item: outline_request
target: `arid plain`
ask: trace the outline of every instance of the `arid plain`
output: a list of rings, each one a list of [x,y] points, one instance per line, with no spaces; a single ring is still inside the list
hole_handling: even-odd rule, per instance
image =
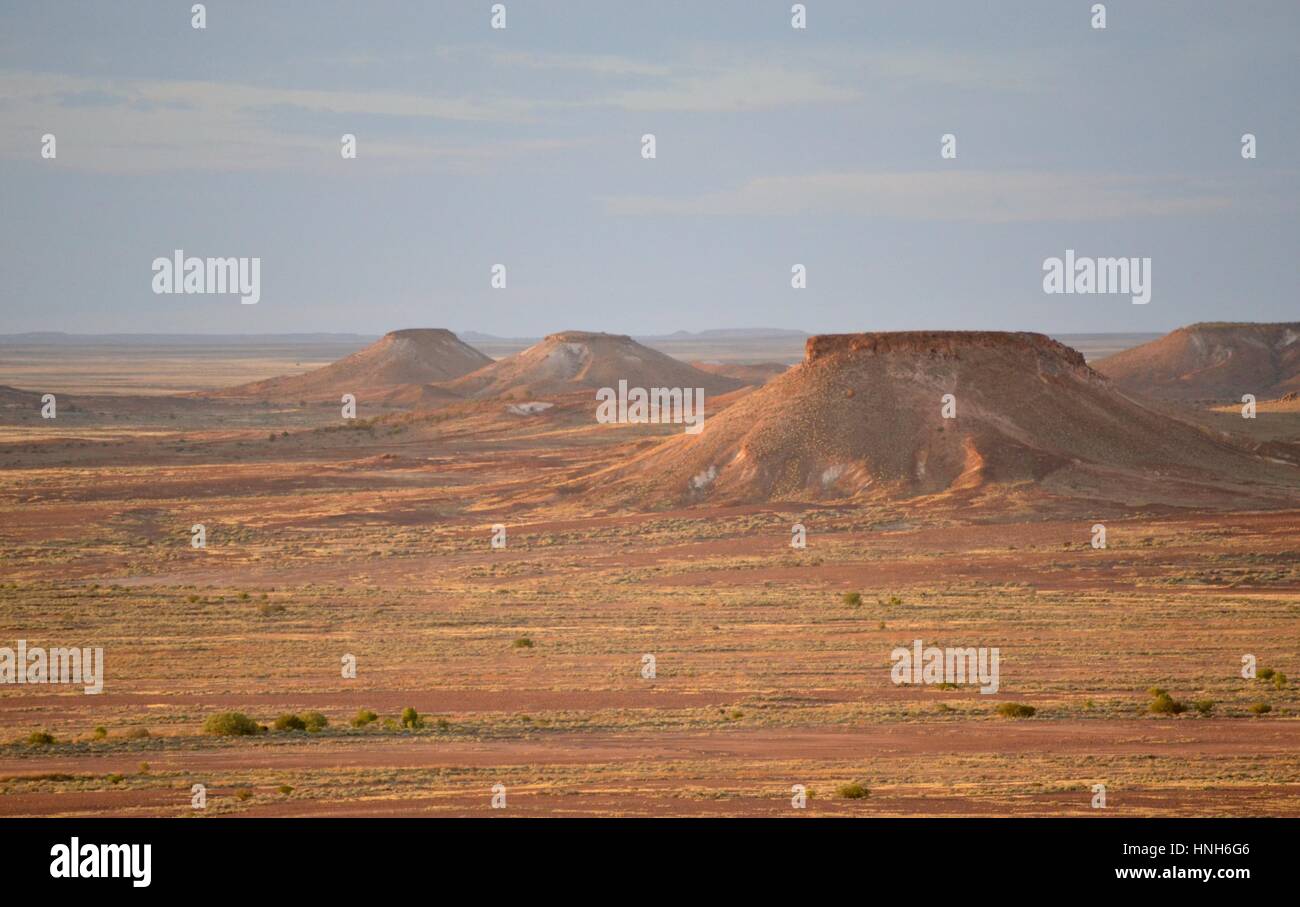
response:
[[[690,500],[655,477],[672,474],[681,425],[597,424],[591,389],[475,397],[486,378],[453,400],[439,390],[358,394],[358,419],[342,420],[338,404],[201,393],[331,362],[345,351],[302,346],[211,349],[205,359],[132,347],[19,359],[4,349],[0,427],[0,645],[103,646],[103,693],[56,685],[0,686],[0,815],[557,816],[1300,815],[1300,697],[1293,682],[1241,677],[1242,655],[1300,682],[1300,501],[1287,475],[1300,455],[1300,409],[1280,400],[1246,421],[1223,395],[1168,416],[1213,440],[1222,457],[1258,456],[1258,498],[1164,469],[1177,492],[1142,495],[1143,474],[1023,455],[1024,431],[992,436],[1003,414],[957,415],[967,452],[939,488]],[[970,686],[893,684],[890,652],[917,639],[939,646],[998,646],[1001,689],[989,696]],[[708,421],[736,406],[762,412],[759,368],[709,396]],[[244,737],[203,733],[211,715],[237,710],[270,729]],[[317,732],[274,729],[277,716],[317,711],[329,722]],[[1188,706],[1180,715],[1151,710],[1153,686]],[[58,396],[58,418],[40,418],[43,392]],[[927,441],[933,479],[949,449]],[[1004,702],[1033,707],[1030,718],[1000,715]],[[505,785],[508,809],[490,809],[494,785]],[[792,786],[808,789],[807,809],[792,809]],[[827,399],[869,407],[861,390]],[[206,808],[192,808],[192,785],[206,785]],[[806,527],[806,548],[791,547],[793,524]],[[193,525],[205,526],[206,548],[191,547]],[[356,678],[340,676],[344,656],[356,656]],[[1093,809],[1095,784],[1106,785],[1106,809]],[[542,396],[553,405],[537,410],[511,408]],[[493,525],[505,526],[505,547],[492,547]],[[1106,526],[1106,548],[1091,544],[1097,523]]]

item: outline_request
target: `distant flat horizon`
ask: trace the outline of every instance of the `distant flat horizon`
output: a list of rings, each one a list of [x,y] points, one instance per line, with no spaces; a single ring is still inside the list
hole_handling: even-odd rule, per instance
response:
[[[124,343],[137,342],[245,342],[263,340],[275,342],[298,341],[310,342],[354,340],[372,342],[389,333],[315,332],[211,333],[189,332],[123,332],[79,333],[55,331],[0,333],[0,343],[16,342],[29,343],[80,343],[98,341]],[[825,334],[873,333],[897,333],[911,330],[932,332],[945,330],[986,332],[993,329],[932,329],[924,328],[875,331],[870,329],[811,332],[793,329],[726,328],[691,332],[682,330],[663,334],[642,334],[608,330],[602,333],[624,334],[638,340],[693,340],[795,338],[804,338]],[[1093,332],[1059,332],[1023,329],[1007,329],[1005,333],[1040,333],[1050,337],[1103,338],[1144,336],[1159,337],[1169,332],[1133,331]],[[546,335],[502,336],[471,330],[452,330],[462,341],[511,342],[538,342]]]

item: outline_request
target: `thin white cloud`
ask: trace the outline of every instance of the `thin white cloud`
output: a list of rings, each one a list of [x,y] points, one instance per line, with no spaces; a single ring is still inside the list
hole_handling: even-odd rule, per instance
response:
[[[856,100],[860,95],[855,91],[832,84],[818,74],[760,65],[720,70],[671,79],[661,86],[626,90],[603,98],[601,102],[620,109],[635,112],[686,112],[705,113],[747,110],[768,110],[807,105],[845,103]]]
[[[267,88],[236,83],[142,80],[97,80],[52,74],[2,73],[0,85],[0,156],[31,158],[38,148],[39,136],[50,132],[58,138],[60,164],[104,172],[147,172],[178,169],[221,170],[295,169],[337,159],[339,134],[315,136],[276,125],[276,112],[291,108],[314,114],[352,114],[466,122],[518,122],[530,119],[530,104],[506,99],[468,100],[386,92],[333,91]],[[361,144],[366,156],[390,164],[419,165],[528,151],[546,150],[548,142],[500,141],[456,144],[440,141],[379,137]]]
[[[1213,185],[1170,177],[1018,171],[918,171],[831,173],[756,178],[732,189],[682,197],[650,196],[602,197],[608,213],[623,215],[733,216],[742,217],[838,214],[900,219],[993,223],[1090,220],[1187,215],[1222,209],[1231,205],[1232,196]]]
[[[486,52],[492,62],[501,65],[539,70],[572,71],[599,75],[664,77],[673,75],[674,67],[666,63],[654,63],[621,56],[528,51],[503,51],[493,49]]]

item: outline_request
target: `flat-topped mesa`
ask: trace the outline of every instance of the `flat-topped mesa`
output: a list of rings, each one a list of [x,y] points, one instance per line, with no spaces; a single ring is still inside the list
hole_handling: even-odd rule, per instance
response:
[[[632,342],[632,338],[627,335],[612,334],[608,333],[577,330],[566,330],[550,334],[543,338],[543,342],[550,341],[572,343],[580,343],[603,340],[627,342]]]
[[[459,342],[459,338],[450,330],[438,328],[411,328],[391,331],[385,334],[382,339],[386,340],[391,339],[434,340],[451,340]]]
[[[700,434],[675,436],[600,475],[612,497],[647,507],[668,502],[742,503],[848,499],[893,501],[918,497],[1016,506],[1037,495],[1184,505],[1189,501],[1239,508],[1243,498],[1293,504],[1300,471],[1283,458],[1260,455],[1251,444],[1240,443],[1140,405],[1087,366],[1081,353],[1036,333],[917,331],[818,336],[808,339],[806,361],[710,415]]]
[[[1063,359],[1070,367],[1086,367],[1085,358],[1081,353],[1042,334],[1026,332],[970,331],[903,331],[816,335],[806,341],[805,362],[810,363],[843,353],[899,353],[946,359],[960,359],[962,351],[979,350],[1019,351]]]

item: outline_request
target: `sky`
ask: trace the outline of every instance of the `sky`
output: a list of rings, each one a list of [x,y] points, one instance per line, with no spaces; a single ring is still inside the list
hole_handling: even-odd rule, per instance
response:
[[[444,327],[518,337],[576,328],[643,335],[756,326],[823,332],[917,329],[1011,329],[1054,333],[1163,331],[1201,320],[1300,320],[1300,163],[1300,3],[1131,0],[1106,3],[1106,29],[1092,28],[1092,1],[807,2],[807,28],[792,29],[789,1],[505,0],[506,28],[491,28],[492,2],[207,2],[205,30],[192,28],[191,2],[74,3],[9,0],[0,12],[0,334],[32,331],[189,333],[380,332],[407,327]],[[260,257],[261,301],[242,306],[237,296],[154,294],[152,262],[179,249],[194,257]],[[1151,302],[1133,306],[1128,295],[1053,295],[1043,292],[1043,262],[1072,248],[1078,256],[1151,258]],[[791,288],[792,265],[807,267],[807,288]],[[1256,135],[1257,158],[1242,158],[1242,134]],[[356,135],[356,159],[340,155],[342,134]],[[956,136],[956,158],[940,157],[942,135]],[[506,265],[507,287],[491,287],[492,265]],[[57,157],[42,158],[43,135],[55,135]],[[656,157],[642,157],[642,135],[655,135]]]

